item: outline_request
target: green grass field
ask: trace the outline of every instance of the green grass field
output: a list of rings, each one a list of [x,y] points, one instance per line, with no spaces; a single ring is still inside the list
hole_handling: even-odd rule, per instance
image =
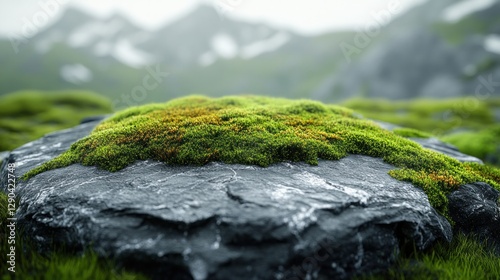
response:
[[[457,234],[451,243],[439,243],[425,252],[419,252],[415,251],[403,253],[394,266],[390,268],[388,272],[360,277],[357,279],[370,280],[432,280],[436,279],[443,280],[455,280],[459,279],[468,280],[494,280],[499,278],[500,274],[500,257],[495,255],[486,241],[480,241],[473,236],[468,236],[461,234]]]

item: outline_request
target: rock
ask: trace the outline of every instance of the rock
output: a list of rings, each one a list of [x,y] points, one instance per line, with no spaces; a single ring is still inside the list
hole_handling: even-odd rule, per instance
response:
[[[21,199],[17,213],[18,223],[28,235],[38,241],[41,250],[48,250],[55,244],[78,250],[90,245],[99,255],[116,258],[124,266],[144,272],[157,279],[347,279],[359,273],[373,272],[387,268],[402,246],[415,246],[420,249],[426,248],[438,240],[452,240],[451,225],[431,207],[424,192],[410,184],[393,179],[387,172],[394,168],[381,159],[357,155],[351,155],[338,161],[320,161],[318,167],[302,163],[279,163],[266,168],[251,166],[212,163],[202,167],[190,166],[170,166],[151,160],[137,162],[120,171],[113,173],[92,167],[74,165],[41,173],[27,181],[19,181],[17,192]],[[12,151],[8,161],[17,163],[16,172],[18,176],[69,148],[70,144],[88,134],[97,123],[91,122],[70,129],[54,133]]]
[[[0,152],[0,161],[2,161],[6,159],[7,158],[8,158],[10,152]]]
[[[36,166],[55,157],[60,154],[69,149],[70,145],[79,139],[88,135],[98,123],[96,122],[89,122],[91,123],[82,124],[73,128],[63,130],[48,134],[37,140],[26,144],[11,152],[6,154],[6,158],[10,162],[16,162],[16,174],[20,176]],[[2,168],[2,174],[1,181],[5,178],[4,173],[6,170]]]
[[[11,152],[0,152],[0,168],[1,166],[2,165],[4,161],[8,160],[10,153]]]
[[[80,122],[80,124],[83,124],[93,122],[101,121],[110,116],[111,115],[97,115],[99,116],[94,116],[83,118]]]
[[[449,195],[449,208],[450,214],[456,224],[455,229],[468,234],[471,233],[496,245],[496,250],[500,255],[500,237],[498,234],[500,231],[500,213],[499,202],[500,192],[494,189],[486,183],[475,183],[462,186],[457,190],[453,192]]]

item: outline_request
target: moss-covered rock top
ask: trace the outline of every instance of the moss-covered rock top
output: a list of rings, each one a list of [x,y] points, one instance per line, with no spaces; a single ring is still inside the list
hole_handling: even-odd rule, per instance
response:
[[[486,182],[500,190],[500,171],[473,163],[463,163],[442,154],[423,148],[418,144],[381,128],[372,121],[359,119],[348,109],[333,105],[327,105],[314,101],[281,99],[251,96],[229,97],[214,99],[201,96],[192,96],[174,100],[164,104],[155,104],[131,108],[116,114],[96,127],[90,135],[73,144],[67,152],[25,174],[25,179],[48,170],[67,166],[76,163],[98,167],[111,171],[117,171],[137,160],[153,159],[176,165],[201,165],[214,161],[264,166],[283,161],[304,161],[310,164],[318,164],[318,159],[337,160],[349,154],[359,154],[381,158],[398,168],[389,173],[395,178],[411,182],[423,188],[435,208],[443,214],[447,212],[447,199],[445,195],[462,184],[479,181]]]

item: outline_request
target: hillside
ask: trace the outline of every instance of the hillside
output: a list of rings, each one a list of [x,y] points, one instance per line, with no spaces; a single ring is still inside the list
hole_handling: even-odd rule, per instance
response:
[[[4,66],[0,71],[0,94],[28,88],[48,90],[73,89],[88,89],[106,94],[119,108],[157,101],[164,101],[190,93],[201,93],[214,96],[248,92],[295,98],[308,97],[325,101],[336,101],[355,96],[396,98],[435,97],[454,97],[474,94],[481,83],[499,75],[498,37],[500,25],[495,16],[500,8],[499,1],[452,20],[445,16],[456,9],[456,1],[428,1],[399,16],[389,24],[381,27],[378,35],[369,38],[369,44],[360,48],[356,47],[356,38],[364,31],[336,32],[314,36],[302,36],[291,31],[256,23],[250,23],[230,18],[221,19],[211,6],[201,6],[186,16],[168,25],[149,32],[134,25],[124,16],[116,14],[106,18],[96,18],[72,7],[54,24],[20,45],[16,56],[9,40],[0,40],[0,60]],[[143,79],[150,75],[153,68],[169,75],[139,97],[131,99],[134,88],[143,86]],[[346,57],[340,44],[349,44],[359,50],[355,55]],[[490,87],[481,87],[481,94],[499,95]],[[377,23],[373,18],[368,23]]]

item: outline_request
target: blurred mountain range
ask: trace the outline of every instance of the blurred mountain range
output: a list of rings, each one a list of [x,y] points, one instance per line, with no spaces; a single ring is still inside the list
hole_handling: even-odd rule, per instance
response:
[[[74,8],[68,8],[56,23],[28,39],[14,43],[18,48],[17,54],[10,39],[0,39],[0,95],[22,89],[54,90],[67,89],[84,89],[96,91],[111,98],[119,107],[148,102],[163,101],[190,93],[199,93],[214,96],[242,93],[249,93],[296,98],[312,98],[324,101],[337,101],[356,96],[401,99],[421,97],[445,97],[471,95],[477,91],[479,85],[487,83],[482,90],[499,96],[500,77],[500,1],[478,1],[483,5],[468,7],[467,1],[426,1],[385,25],[376,15],[366,23],[379,28],[347,32],[336,32],[315,36],[303,36],[288,30],[275,28],[262,24],[244,22],[220,15],[213,7],[204,5],[177,21],[155,31],[144,31],[119,13],[104,19],[95,17]]]

